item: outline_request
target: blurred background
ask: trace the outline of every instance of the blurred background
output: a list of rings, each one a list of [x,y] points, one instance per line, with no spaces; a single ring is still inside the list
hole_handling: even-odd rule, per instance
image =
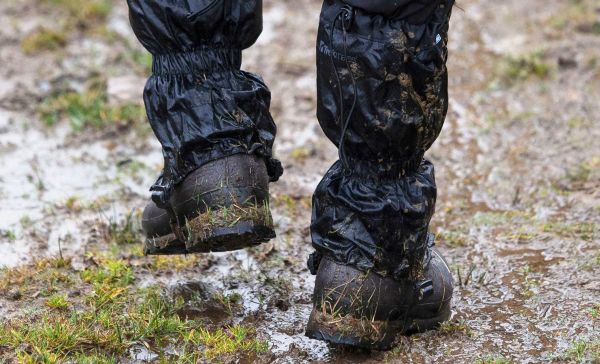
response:
[[[457,284],[453,321],[437,332],[405,338],[393,353],[363,354],[337,351],[303,337],[303,326],[309,314],[312,281],[304,262],[311,250],[309,233],[311,193],[338,153],[320,131],[315,115],[315,43],[320,4],[318,0],[264,1],[264,31],[257,44],[244,53],[244,69],[261,75],[273,92],[272,112],[279,128],[275,152],[287,171],[272,188],[278,239],[251,251],[195,257],[151,258],[141,256],[138,216],[149,197],[148,189],[162,169],[161,149],[146,122],[140,97],[153,60],[137,42],[129,26],[126,2],[106,0],[3,0],[0,4],[0,156],[0,264],[5,275],[0,285],[0,314],[7,326],[34,327],[19,321],[25,312],[47,315],[48,299],[67,291],[67,313],[93,293],[85,272],[99,270],[102,262],[120,263],[133,279],[124,286],[130,297],[136,297],[139,289],[153,285],[168,287],[177,281],[203,280],[229,305],[228,315],[214,327],[249,327],[258,347],[253,351],[234,350],[207,354],[207,341],[196,358],[252,358],[259,361],[358,361],[473,362],[493,363],[554,361],[591,362],[600,360],[600,244],[598,240],[600,213],[600,4],[596,0],[508,1],[462,0],[455,6],[450,33],[450,109],[442,135],[427,156],[436,166],[439,198],[432,226],[439,248],[448,256]],[[150,338],[115,347],[76,346],[69,352],[59,345],[19,347],[16,337],[0,336],[0,359],[41,352],[59,361],[77,353],[152,362],[159,358],[186,359],[176,351],[168,354]],[[69,286],[40,272],[53,272],[75,277]],[[58,256],[69,262],[66,266],[47,262]],[[184,339],[177,332],[171,334],[171,345]]]

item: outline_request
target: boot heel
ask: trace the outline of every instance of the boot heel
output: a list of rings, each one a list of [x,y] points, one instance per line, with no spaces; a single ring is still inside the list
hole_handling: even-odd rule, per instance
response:
[[[351,346],[371,350],[387,350],[391,348],[398,334],[402,332],[403,326],[401,322],[397,321],[379,321],[366,318],[359,319],[351,316],[342,316],[325,313],[313,307],[307,326],[305,335],[310,338],[327,342],[334,345]]]
[[[243,206],[233,205],[208,210],[187,222],[186,227],[188,238],[186,242],[186,247],[189,253],[233,251],[261,244],[275,237],[272,218],[269,206],[265,204],[247,204]]]

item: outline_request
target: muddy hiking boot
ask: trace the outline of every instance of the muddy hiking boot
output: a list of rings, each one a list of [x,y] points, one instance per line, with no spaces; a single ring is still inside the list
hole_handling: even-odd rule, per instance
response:
[[[306,332],[309,337],[339,344],[374,349],[389,349],[398,334],[408,334],[434,328],[449,317],[452,292],[452,279],[446,263],[438,252],[433,249],[434,242],[428,228],[435,209],[437,193],[433,164],[423,157],[441,132],[448,109],[447,47],[449,23],[453,0],[412,1],[362,0],[324,0],[317,39],[317,117],[326,136],[338,147],[339,157],[316,188],[313,198],[311,237],[315,252],[309,260],[310,272],[317,275],[313,301],[314,308]]]
[[[451,314],[451,299],[453,291],[453,279],[446,262],[437,250],[433,250],[433,255],[420,280],[416,281],[386,278],[371,272],[363,272],[351,266],[338,263],[328,258],[322,258],[317,273],[313,299],[314,306],[306,330],[306,335],[311,338],[326,341],[332,344],[353,346],[367,349],[386,350],[391,348],[398,335],[417,333],[436,328],[441,323],[449,319]]]
[[[128,0],[130,21],[135,34],[142,44],[153,56],[152,74],[144,88],[144,100],[150,125],[162,146],[164,161],[164,171],[152,187],[152,202],[144,211],[143,226],[147,235],[146,254],[176,254],[233,250],[261,243],[274,236],[268,201],[268,183],[277,181],[283,172],[281,164],[271,156],[277,128],[270,114],[270,91],[259,76],[241,70],[242,51],[254,43],[262,30],[262,1],[231,0],[222,1],[156,0]]]
[[[254,155],[234,155],[204,165],[187,176],[185,180],[174,188],[167,209],[161,209],[153,202],[148,205],[143,213],[142,226],[147,237],[145,245],[145,254],[178,254],[229,251],[252,246],[265,242],[275,237],[269,205],[269,179],[264,161]]]

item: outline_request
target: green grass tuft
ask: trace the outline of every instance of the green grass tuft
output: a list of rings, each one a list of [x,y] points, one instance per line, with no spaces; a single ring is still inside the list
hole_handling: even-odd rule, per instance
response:
[[[24,363],[49,363],[69,361],[73,362],[106,363],[122,362],[131,348],[141,345],[158,354],[168,362],[195,362],[203,360],[224,360],[240,356],[253,357],[269,350],[266,341],[257,339],[253,329],[239,325],[215,329],[205,328],[200,321],[187,321],[177,315],[176,306],[166,301],[159,286],[138,288],[134,286],[133,267],[127,261],[113,257],[89,256],[88,260],[96,262],[80,272],[73,270],[69,262],[61,259],[41,261],[30,266],[0,271],[0,282],[7,282],[10,287],[16,282],[28,282],[23,287],[23,300],[31,300],[32,292],[48,282],[46,275],[66,274],[70,278],[59,284],[57,288],[60,292],[69,291],[68,281],[78,281],[77,288],[81,293],[81,297],[70,299],[64,293],[55,293],[45,300],[45,307],[26,315],[6,320],[0,327],[0,345],[5,355]],[[241,297],[233,295],[222,297],[230,304],[238,302]],[[165,354],[161,349],[172,346],[179,348],[176,354]]]
[[[543,59],[543,55],[537,51],[533,53],[516,56],[510,56],[501,61],[498,68],[499,75],[502,81],[511,84],[517,81],[525,80],[531,77],[542,79],[550,76],[553,67]]]
[[[474,334],[472,330],[465,321],[446,321],[441,324],[439,328],[439,332],[444,335],[449,335],[457,333],[463,334],[471,338]]]
[[[70,303],[65,295],[59,294],[55,294],[47,299],[46,302],[46,306],[57,309],[65,309],[69,307]]]
[[[96,91],[91,91],[80,93],[71,91],[50,96],[39,105],[38,111],[43,122],[48,126],[52,126],[64,119],[69,121],[74,131],[80,131],[89,127],[99,129],[112,124],[121,124],[130,125],[143,123],[145,116],[142,106],[133,104],[117,106],[109,105],[107,97],[104,93]]]
[[[54,51],[62,48],[67,44],[66,35],[64,31],[48,29],[42,27],[25,37],[21,42],[21,48],[24,53],[28,55],[31,55],[39,53],[43,51]]]
[[[61,9],[67,13],[67,19],[72,25],[80,27],[89,27],[91,24],[105,21],[112,10],[113,5],[111,0],[88,0],[84,1],[72,0],[40,0],[41,3],[50,6]]]

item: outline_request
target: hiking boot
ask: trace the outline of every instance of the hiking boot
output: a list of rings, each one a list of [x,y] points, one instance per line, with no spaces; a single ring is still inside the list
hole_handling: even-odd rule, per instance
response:
[[[145,253],[149,255],[160,255],[231,251],[261,244],[275,237],[269,205],[269,178],[264,160],[254,155],[237,154],[205,164],[187,176],[184,181],[174,188],[166,209],[161,209],[152,201],[143,212],[142,226],[147,238],[145,244]]]
[[[453,279],[446,261],[438,251],[433,249],[431,262],[425,267],[422,281],[397,281],[391,278],[385,278],[372,272],[364,273],[351,266],[341,264],[323,256],[318,269],[313,298],[313,308],[306,330],[306,336],[334,344],[354,346],[366,349],[387,350],[392,347],[397,335],[421,332],[436,328],[441,323],[449,319],[451,314],[451,299],[453,291]]]

